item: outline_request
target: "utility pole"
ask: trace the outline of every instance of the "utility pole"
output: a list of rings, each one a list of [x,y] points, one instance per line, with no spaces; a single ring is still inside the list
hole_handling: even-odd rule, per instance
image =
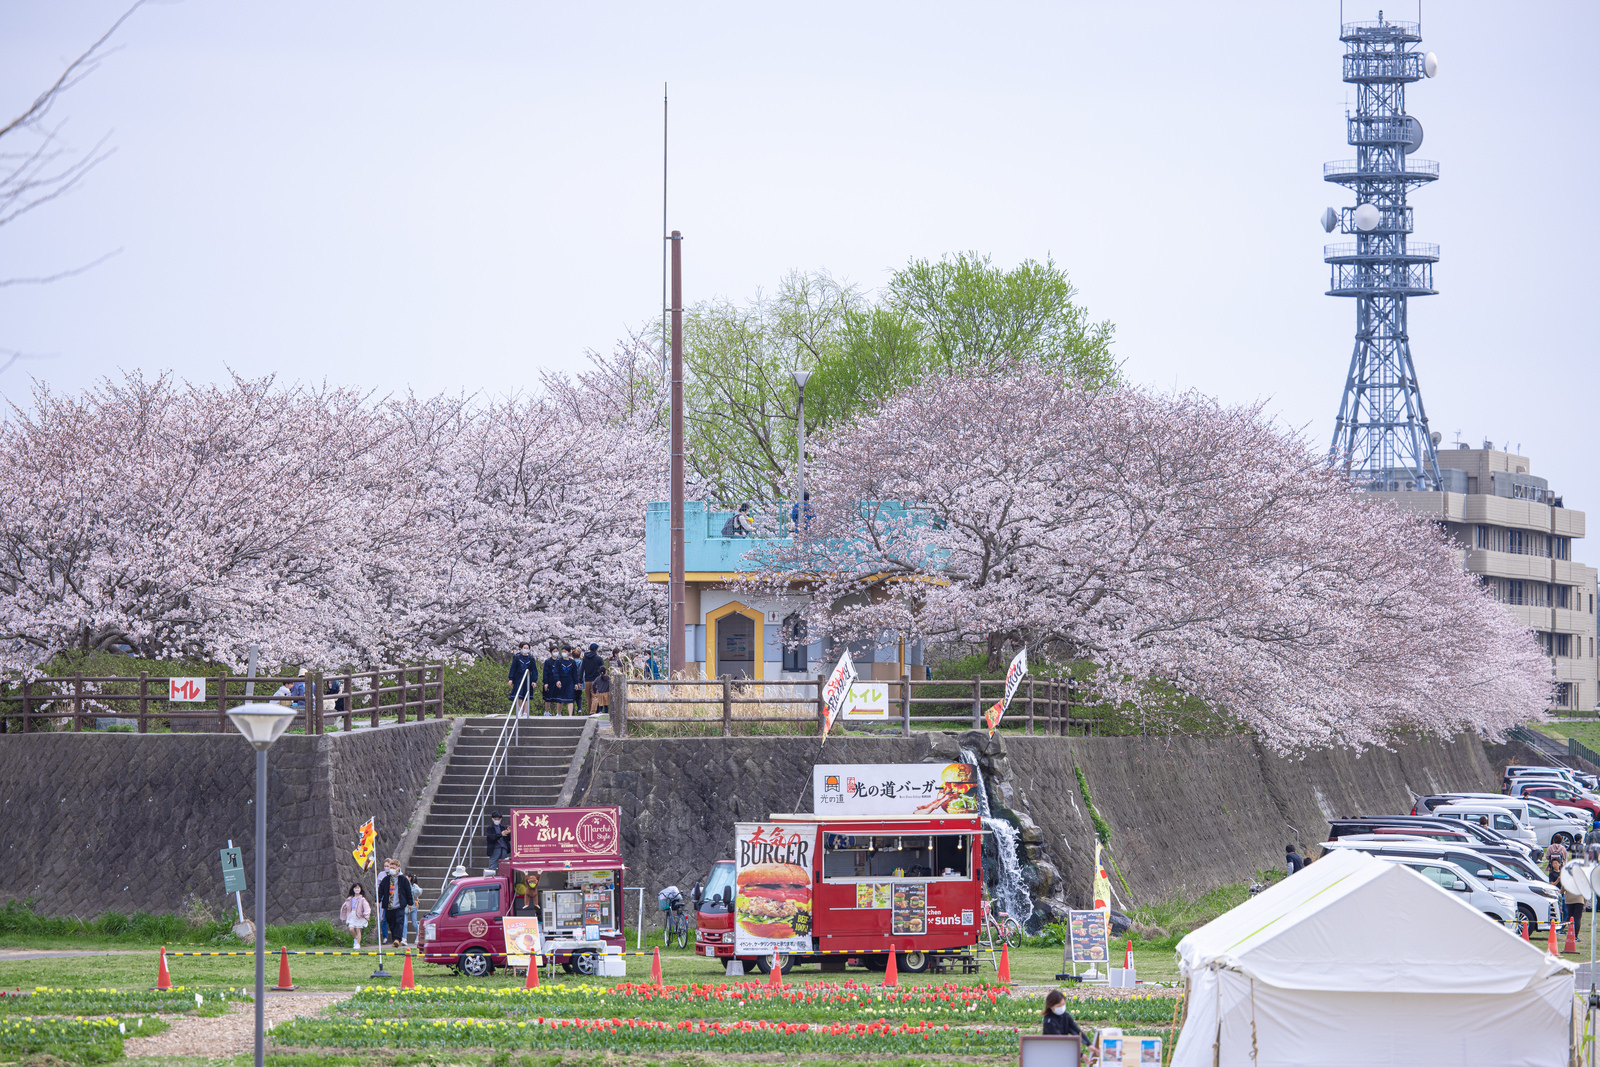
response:
[[[673,230],[668,239],[671,243],[671,289],[670,480],[670,525],[671,529],[669,593],[670,601],[668,660],[668,677],[680,677],[686,668],[685,633],[687,624],[684,556],[685,540],[683,404],[683,368],[682,364],[683,312],[681,273],[681,232]]]
[[[804,406],[805,386],[812,372],[804,370],[796,370],[791,374],[797,386],[798,397],[797,404],[797,467],[796,502],[801,506],[801,511],[805,512],[805,427]]]

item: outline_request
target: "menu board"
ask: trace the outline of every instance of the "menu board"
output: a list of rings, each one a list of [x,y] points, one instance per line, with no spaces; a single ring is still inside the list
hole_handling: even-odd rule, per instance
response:
[[[885,882],[862,882],[856,884],[856,899],[855,908],[860,909],[890,909],[892,902],[893,883]]]
[[[1098,910],[1069,911],[1069,925],[1072,962],[1106,963],[1109,959],[1109,933],[1107,912]]]
[[[927,931],[926,910],[927,885],[923,883],[904,882],[892,884],[891,932],[895,934],[923,934]]]
[[[530,967],[533,955],[542,955],[541,932],[537,918],[530,916],[506,916],[501,919],[507,958],[507,967]]]
[[[546,890],[544,894],[543,910],[547,925],[555,929],[574,928],[583,925],[584,898],[581,890]]]

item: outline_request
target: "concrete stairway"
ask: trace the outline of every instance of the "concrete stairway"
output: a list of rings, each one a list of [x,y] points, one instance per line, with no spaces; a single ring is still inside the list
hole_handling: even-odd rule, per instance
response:
[[[431,906],[447,879],[448,867],[483,779],[505,720],[499,716],[465,720],[411,854],[408,871],[423,887],[424,907]],[[586,718],[532,716],[521,720],[503,772],[497,778],[483,813],[515,807],[556,806],[585,729]],[[483,838],[484,825],[482,821],[471,829],[462,862],[474,875],[482,872],[486,859]]]

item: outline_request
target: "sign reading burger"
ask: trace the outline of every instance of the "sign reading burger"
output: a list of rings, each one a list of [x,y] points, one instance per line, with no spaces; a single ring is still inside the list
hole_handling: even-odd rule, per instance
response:
[[[818,765],[814,766],[813,810],[819,815],[948,815],[968,816],[980,814],[978,796],[979,781],[976,768],[966,763],[927,763],[904,765]]]
[[[766,823],[742,823],[736,825],[736,863],[735,942],[738,955],[808,952],[812,947],[812,873],[817,835],[816,827]]]

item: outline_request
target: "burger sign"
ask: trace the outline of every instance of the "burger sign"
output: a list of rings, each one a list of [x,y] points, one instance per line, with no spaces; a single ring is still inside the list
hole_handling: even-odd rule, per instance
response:
[[[812,868],[817,832],[815,826],[765,823],[736,824],[736,869],[735,932],[736,952],[740,955],[765,955],[774,952],[806,952],[812,949]]]
[[[978,793],[980,785],[977,768],[960,762],[899,765],[816,765],[814,769],[813,810],[821,815],[934,815],[969,816],[981,814]]]

